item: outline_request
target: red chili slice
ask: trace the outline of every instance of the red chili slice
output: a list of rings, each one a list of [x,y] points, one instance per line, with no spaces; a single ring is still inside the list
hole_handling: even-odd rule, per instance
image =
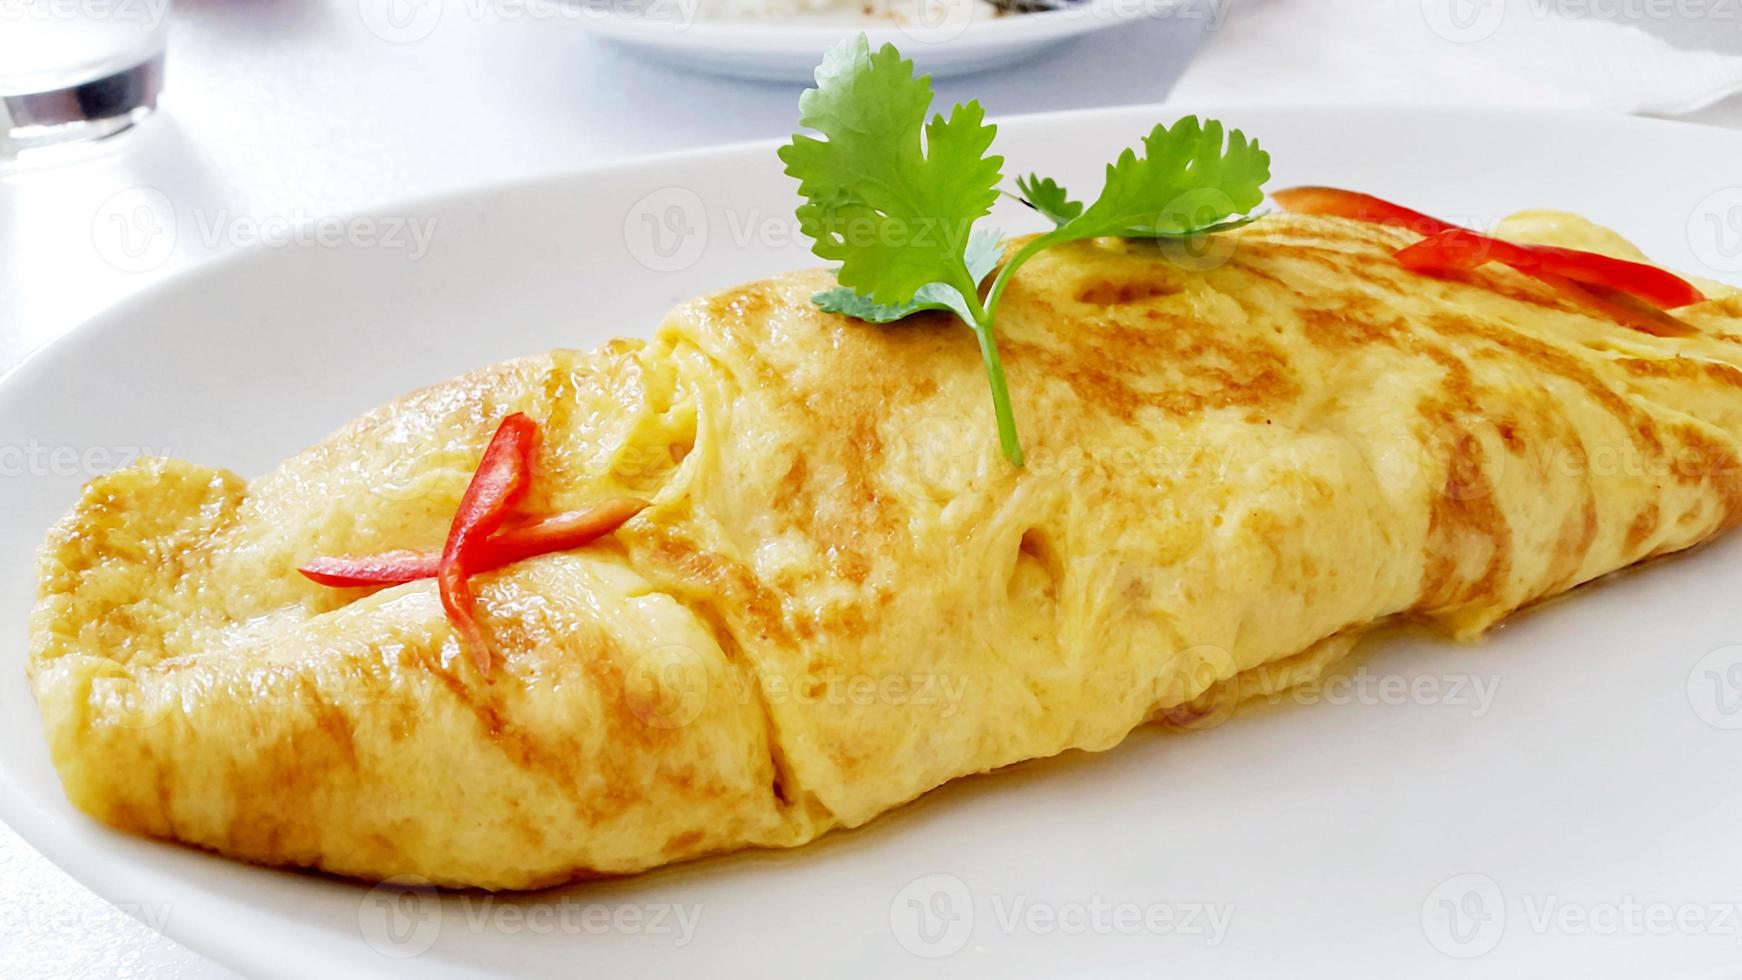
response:
[[[1583,251],[1548,246],[1520,245],[1464,229],[1450,229],[1430,236],[1395,253],[1399,262],[1412,270],[1430,272],[1466,271],[1495,260],[1533,277],[1558,276],[1584,284],[1612,288],[1664,310],[1703,301],[1703,295],[1688,282],[1653,266]]]
[[[538,426],[524,413],[516,413],[503,420],[486,449],[481,462],[459,504],[436,572],[440,595],[450,621],[460,637],[462,649],[472,655],[481,673],[489,674],[492,662],[492,652],[474,613],[474,597],[468,582],[477,545],[503,524],[513,503],[524,493],[529,482],[529,472]]]
[[[1415,271],[1434,275],[1467,271],[1490,261],[1499,261],[1550,286],[1625,325],[1659,335],[1683,335],[1694,331],[1672,317],[1644,315],[1605,293],[1611,291],[1641,300],[1660,310],[1701,302],[1705,298],[1695,286],[1660,268],[1579,250],[1507,242],[1466,229],[1367,194],[1325,187],[1303,187],[1276,192],[1271,195],[1286,211],[1339,217],[1410,228],[1427,237],[1395,254],[1401,263]],[[1585,289],[1568,289],[1569,284],[1582,284]]]
[[[647,501],[635,498],[614,498],[583,511],[562,513],[512,525],[487,541],[480,549],[478,560],[481,571],[519,562],[539,555],[575,549],[613,532],[649,505]]]
[[[1270,195],[1284,210],[1296,213],[1339,217],[1412,229],[1423,235],[1431,235],[1460,227],[1368,194],[1327,187],[1307,186],[1274,192]]]
[[[644,499],[616,498],[582,511],[564,513],[506,526],[480,544],[467,566],[471,574],[478,574],[544,554],[577,549],[612,532],[649,505]],[[341,588],[392,586],[437,576],[440,567],[441,553],[398,550],[360,558],[316,558],[300,568],[300,573],[319,584]]]
[[[1580,283],[1540,273],[1536,278],[1561,292],[1573,300],[1623,325],[1647,334],[1663,337],[1693,336],[1699,333],[1696,329],[1666,312],[1635,297],[1604,286]]]
[[[439,569],[441,553],[398,550],[361,558],[316,558],[297,569],[303,576],[318,584],[336,588],[349,588],[394,585],[434,577]]]

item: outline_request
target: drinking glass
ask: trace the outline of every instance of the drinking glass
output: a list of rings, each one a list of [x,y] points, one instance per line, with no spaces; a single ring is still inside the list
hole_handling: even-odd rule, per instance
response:
[[[164,51],[168,27],[169,0],[0,0],[0,163],[47,146],[103,138],[125,130],[155,107],[162,80]]]

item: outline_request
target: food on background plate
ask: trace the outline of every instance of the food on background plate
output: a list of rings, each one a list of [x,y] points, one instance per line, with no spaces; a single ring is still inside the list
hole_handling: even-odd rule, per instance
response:
[[[807,127],[781,154],[804,194],[800,224],[838,270],[793,273],[700,298],[675,310],[651,338],[515,360],[400,398],[253,482],[191,462],[154,460],[96,479],[44,544],[29,668],[51,752],[72,802],[104,823],[254,861],[370,878],[411,875],[454,886],[533,888],[747,847],[789,847],[864,822],[951,779],[1070,749],[1107,750],[1147,720],[1193,728],[1249,698],[1314,680],[1374,626],[1416,619],[1468,640],[1519,607],[1649,557],[1697,545],[1742,519],[1742,292],[1662,271],[1614,234],[1569,214],[1526,211],[1490,230],[1413,227],[1395,204],[1321,188],[1274,195],[1284,213],[1258,214],[1269,157],[1215,122],[1180,120],[1109,165],[1101,194],[1082,203],[1052,179],[1025,176],[1016,190],[1054,229],[1005,242],[972,226],[991,209],[1003,169],[977,104],[926,121],[931,91],[891,49],[872,54],[861,42],[833,50],[802,108]]]
[[[694,10],[698,19],[862,25],[889,24],[912,25],[918,28],[966,22],[971,19],[991,18],[1038,8],[1016,8],[1015,4],[988,0],[829,0],[701,0]],[[1073,0],[1061,0],[1062,6]]]

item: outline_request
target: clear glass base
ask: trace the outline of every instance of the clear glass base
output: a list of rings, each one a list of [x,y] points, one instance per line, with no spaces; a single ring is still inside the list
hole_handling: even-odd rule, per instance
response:
[[[53,91],[16,95],[0,95],[0,161],[19,159],[64,144],[105,139],[128,129],[155,108],[162,83],[164,58],[161,52],[139,64],[86,82]]]

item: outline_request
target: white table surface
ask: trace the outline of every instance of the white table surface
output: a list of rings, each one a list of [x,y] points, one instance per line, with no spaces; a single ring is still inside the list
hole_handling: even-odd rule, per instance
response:
[[[414,44],[389,44],[364,23],[386,0],[177,0],[163,111],[142,127],[78,161],[0,173],[0,369],[125,296],[233,247],[246,232],[363,211],[391,215],[393,203],[449,189],[555,172],[660,151],[788,134],[795,118],[797,86],[724,80],[650,64],[586,37],[573,22],[536,13],[526,0],[415,0],[442,12],[433,33]],[[225,978],[235,976],[92,895],[0,824],[0,977]],[[1179,17],[1100,34],[1013,68],[937,84],[942,104],[977,96],[994,115],[1161,100],[1198,45],[1214,39],[1207,17]],[[138,202],[139,187],[156,191],[176,215],[178,232],[139,259],[116,252],[114,213]],[[1680,44],[1742,53],[1742,22],[1666,18],[1644,24]],[[1733,100],[1694,117],[1699,121],[1742,128],[1742,102]],[[173,910],[145,910],[147,920]]]

